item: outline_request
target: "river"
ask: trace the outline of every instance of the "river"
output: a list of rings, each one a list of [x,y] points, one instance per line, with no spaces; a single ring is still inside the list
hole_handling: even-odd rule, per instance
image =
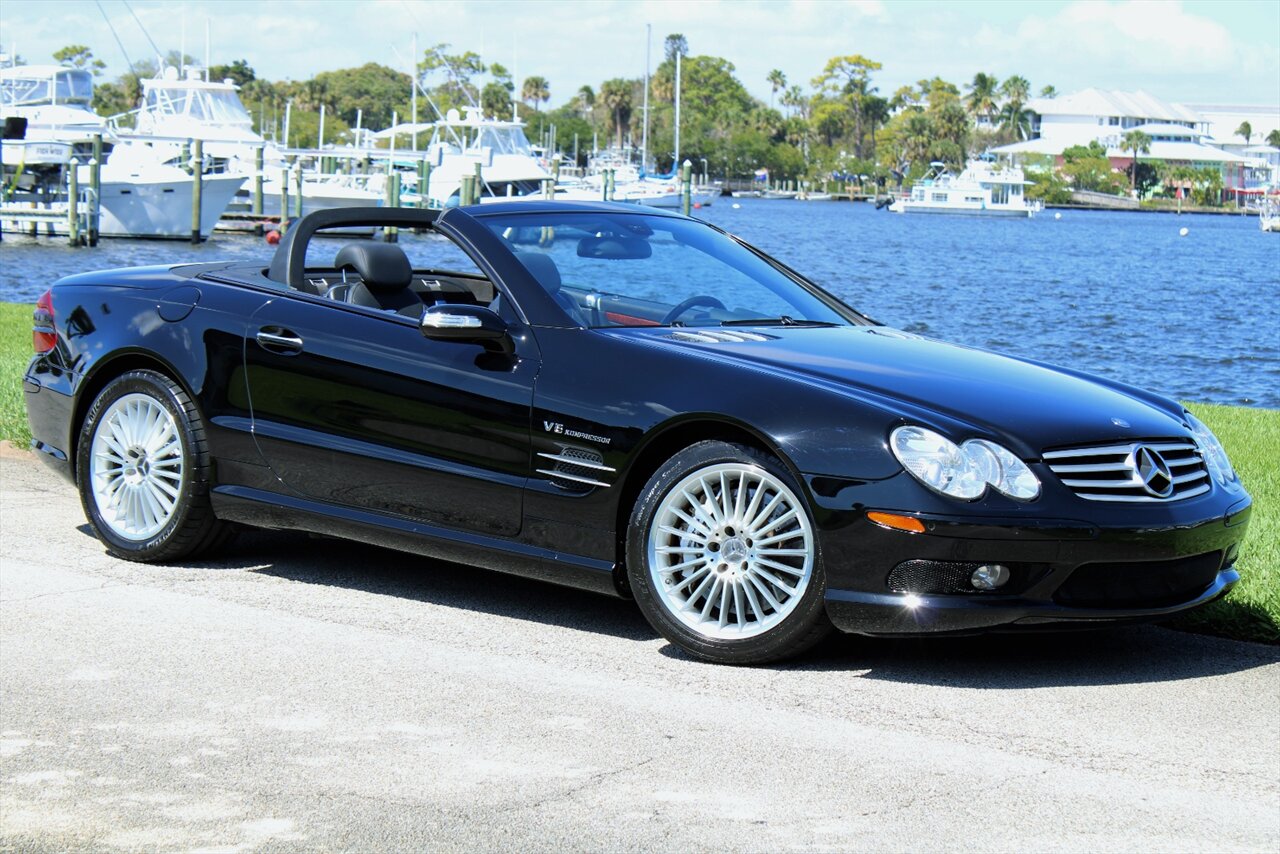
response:
[[[1182,400],[1280,408],[1280,235],[1262,233],[1255,217],[1078,211],[1046,212],[1030,220],[893,214],[864,203],[775,201],[724,198],[693,213],[736,234],[806,274],[859,310],[892,326],[946,340],[1044,360],[1142,386]],[[159,241],[104,240],[96,249],[69,249],[62,240],[27,238],[6,233],[0,248],[0,301],[31,302],[58,277],[76,272],[129,265],[269,258],[271,250],[260,238],[220,234],[201,246]]]

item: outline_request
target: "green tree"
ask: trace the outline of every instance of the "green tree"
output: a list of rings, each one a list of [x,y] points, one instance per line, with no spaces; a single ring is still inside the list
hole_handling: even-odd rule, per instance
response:
[[[1052,85],[1046,85],[1040,90],[1039,97],[1046,99],[1052,99],[1057,97],[1057,89]]]
[[[1248,121],[1243,121],[1234,132],[1235,134],[1244,138],[1246,146],[1250,145],[1250,141],[1253,134],[1253,129],[1251,125]]]
[[[999,94],[999,82],[996,77],[979,71],[974,77],[971,83],[965,85],[969,92],[965,100],[970,114],[977,118],[985,118],[989,119],[996,113]]]
[[[870,83],[872,72],[880,70],[883,64],[858,54],[833,57],[827,61],[821,74],[813,80],[813,86],[832,94],[841,94],[847,98],[854,119],[854,147],[859,160],[863,157],[863,128],[866,99],[877,91]]]
[[[664,53],[666,62],[674,62],[676,54],[679,54],[683,58],[689,56],[689,48],[687,40],[683,34],[678,33],[674,33],[667,36],[664,41]]]
[[[1001,85],[1000,90],[1006,100],[1024,103],[1028,100],[1030,91],[1030,83],[1023,77],[1017,75],[1013,75],[1005,80]]]
[[[1267,145],[1274,147],[1280,148],[1280,128],[1270,130],[1266,138]]]
[[[53,59],[61,65],[88,70],[96,77],[101,75],[102,71],[106,66],[102,60],[94,58],[90,48],[83,45],[73,44],[62,48],[52,54]]]
[[[549,84],[545,77],[538,76],[532,76],[525,79],[521,88],[521,101],[532,102],[535,111],[539,111],[539,105],[549,100],[550,96]]]
[[[256,79],[255,70],[243,59],[238,59],[229,64],[222,64],[214,65],[209,68],[209,76],[211,80],[220,81],[230,79],[237,87],[243,87]]]
[[[578,91],[575,97],[576,105],[578,112],[585,118],[589,119],[592,114],[596,101],[595,93],[591,86],[587,85],[583,85]]]
[[[509,90],[499,81],[490,81],[484,85],[481,91],[481,107],[485,115],[502,118],[509,114],[511,99]]]
[[[1125,133],[1121,140],[1121,149],[1132,152],[1132,163],[1137,165],[1139,153],[1149,153],[1152,142],[1151,137],[1144,132],[1135,129]],[[1136,194],[1137,188],[1137,168],[1131,170],[1131,188]]]
[[[1013,141],[1026,140],[1030,135],[1032,114],[1022,101],[1011,99],[1000,108],[998,116],[998,128]]]
[[[295,99],[294,109],[318,112],[320,104],[325,104],[329,114],[338,116],[348,125],[354,126],[359,113],[364,128],[384,128],[391,125],[394,112],[403,121],[409,118],[409,103],[411,94],[412,78],[407,74],[376,63],[367,63],[358,67],[318,73],[311,81],[304,81],[292,95]]]
[[[447,43],[439,43],[425,51],[422,60],[416,68],[420,76],[430,76],[442,71],[446,79],[434,89],[433,93],[441,110],[477,103],[478,93],[471,79],[485,72],[486,68],[479,55],[471,51],[459,53],[448,53],[451,46]]]
[[[771,84],[770,105],[772,109],[774,98],[779,90],[785,92],[787,85],[787,80],[785,75],[780,69],[773,69],[768,73],[766,80]]]
[[[615,78],[602,83],[600,90],[600,99],[605,107],[609,110],[616,135],[616,144],[619,149],[623,146],[624,133],[629,123],[632,107],[631,82],[621,78]]]

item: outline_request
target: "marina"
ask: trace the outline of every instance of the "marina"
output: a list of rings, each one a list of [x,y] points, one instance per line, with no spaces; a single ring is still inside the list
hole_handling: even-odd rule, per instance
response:
[[[1062,211],[1060,220],[1047,213],[1026,221],[1004,218],[888,215],[867,203],[819,204],[734,197],[694,213],[788,262],[800,262],[818,283],[877,320],[905,330],[1075,368],[1186,400],[1280,408],[1280,301],[1275,271],[1280,263],[1280,240],[1259,230],[1256,218],[1112,211]],[[260,237],[219,233],[198,247],[173,242],[110,240],[91,252],[71,250],[62,242],[5,234],[0,267],[0,301],[32,303],[55,278],[78,272],[130,265],[269,258],[271,248]],[[399,240],[429,251],[429,239],[401,232]],[[342,245],[337,239],[320,244],[330,256]]]

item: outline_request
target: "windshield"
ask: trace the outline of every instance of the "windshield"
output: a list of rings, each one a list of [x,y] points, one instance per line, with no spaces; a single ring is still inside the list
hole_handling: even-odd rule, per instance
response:
[[[186,115],[195,120],[221,124],[250,124],[251,120],[237,94],[230,90],[210,90],[209,89],[185,88],[153,88],[148,91],[146,101],[148,107],[164,115]]]
[[[484,216],[479,220],[508,243],[524,266],[578,322],[595,327],[679,325],[684,326],[761,323],[816,323],[846,325],[851,323],[832,305],[733,239],[700,222],[672,217],[624,213],[561,213]]]
[[[530,156],[531,152],[530,145],[525,135],[519,126],[496,127],[491,126],[480,129],[474,144],[475,148],[491,148],[495,154],[514,154]]]
[[[58,71],[53,78],[7,78],[0,82],[0,103],[11,106],[36,105],[52,103],[67,104],[89,104],[93,94],[93,82],[89,72],[81,70]]]

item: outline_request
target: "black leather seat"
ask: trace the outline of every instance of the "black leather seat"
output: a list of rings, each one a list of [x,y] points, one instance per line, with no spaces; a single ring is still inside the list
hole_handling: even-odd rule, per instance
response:
[[[566,312],[575,323],[587,325],[575,300],[561,291],[562,281],[559,269],[552,258],[544,254],[532,252],[517,252],[516,256],[540,284]]]
[[[347,303],[372,307],[416,317],[422,315],[423,301],[411,288],[413,274],[410,262],[402,249],[394,244],[367,242],[347,244],[336,255],[334,265],[336,269],[354,271],[361,279],[348,290]]]

